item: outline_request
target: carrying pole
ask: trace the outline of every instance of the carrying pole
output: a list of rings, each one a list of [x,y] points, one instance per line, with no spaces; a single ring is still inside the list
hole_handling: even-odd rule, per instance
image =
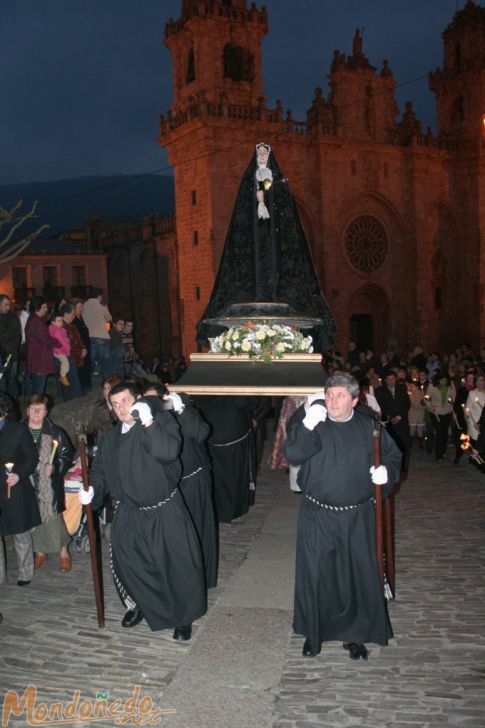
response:
[[[382,589],[384,590],[384,564],[383,541],[383,516],[382,493],[382,486],[374,483],[375,510],[376,514],[376,546],[378,566]],[[381,426],[380,422],[374,419],[373,442],[373,463],[376,470],[381,464],[381,434],[380,430]]]
[[[385,541],[386,567],[386,575],[393,594],[395,594],[395,576],[394,553],[394,498],[392,494],[384,499],[384,505]]]
[[[105,627],[104,598],[102,587],[101,578],[97,554],[97,549],[92,509],[90,504],[86,504],[85,509],[87,519],[88,533],[90,548],[91,563],[94,587],[98,624],[99,628]],[[86,492],[89,488],[89,480],[87,455],[85,443],[83,439],[79,437],[79,450],[81,463],[83,487]]]

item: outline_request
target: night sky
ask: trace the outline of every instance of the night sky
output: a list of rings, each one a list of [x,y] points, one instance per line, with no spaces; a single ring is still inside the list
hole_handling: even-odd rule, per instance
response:
[[[2,92],[0,122],[0,184],[114,173],[139,174],[167,167],[167,155],[156,143],[159,112],[165,112],[172,101],[170,52],[161,44],[166,19],[180,16],[181,0],[0,0],[0,66],[2,70]],[[443,63],[441,33],[465,0],[297,0],[265,0],[269,18],[270,32],[263,42],[264,85],[269,107],[280,97],[285,110],[291,107],[295,119],[304,120],[316,86],[323,86],[325,95],[328,91],[326,78],[335,48],[349,54],[355,28],[364,28],[364,51],[371,63],[380,69],[383,58],[388,58],[398,84],[397,99],[401,113],[406,100],[411,99],[424,127],[435,124],[434,96],[427,88],[427,73]]]

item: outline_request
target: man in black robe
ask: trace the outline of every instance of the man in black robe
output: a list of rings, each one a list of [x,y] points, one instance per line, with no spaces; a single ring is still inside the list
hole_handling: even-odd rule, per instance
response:
[[[407,466],[407,457],[411,443],[409,420],[410,399],[407,390],[406,384],[397,381],[397,376],[395,372],[391,370],[386,374],[384,383],[375,390],[375,396],[381,409],[382,420],[387,422],[386,426],[388,432],[395,442],[402,453],[402,465],[403,471]]]
[[[258,397],[230,396],[204,396],[196,399],[196,403],[211,428],[211,432],[207,442],[212,465],[215,501],[218,520],[227,523],[247,513],[254,500],[251,494],[255,488],[256,465],[254,455],[251,451],[250,434],[251,420],[258,405]]]
[[[374,484],[382,485],[384,497],[388,495],[399,478],[401,455],[391,438],[382,431],[382,466],[373,468],[373,418],[367,414],[353,409],[358,402],[359,386],[356,380],[348,374],[336,374],[327,379],[323,404],[323,392],[310,396],[306,404],[297,410],[288,424],[284,453],[290,464],[300,467],[298,482],[304,496],[300,507],[297,538],[294,631],[305,636],[303,655],[312,657],[320,652],[322,641],[342,640],[352,659],[367,658],[366,641],[386,645],[392,633],[378,571],[375,533]]]
[[[199,538],[204,559],[206,582],[207,588],[213,588],[217,585],[218,551],[217,533],[213,500],[212,495],[212,480],[211,465],[205,442],[209,435],[210,428],[196,408],[192,406],[188,396],[171,393],[164,396],[165,400],[171,399],[174,406],[173,411],[179,425],[183,440],[181,454],[182,474],[180,486],[185,503],[191,516]]]
[[[212,492],[212,480],[211,465],[205,442],[211,429],[185,394],[168,393],[166,388],[151,384],[144,388],[144,398],[155,412],[161,411],[171,403],[170,410],[177,420],[182,437],[182,446],[180,457],[182,473],[179,485],[184,500],[198,535],[204,559],[206,584],[207,588],[214,588],[217,584],[218,556],[218,543]]]
[[[203,559],[197,535],[178,486],[181,475],[179,456],[182,442],[179,426],[170,412],[153,412],[147,403],[137,399],[138,394],[132,383],[122,382],[111,389],[109,397],[119,423],[102,435],[91,471],[91,482],[94,489],[93,509],[100,507],[108,491],[117,503],[112,524],[112,571],[119,594],[128,610],[122,622],[123,627],[133,627],[144,618],[153,631],[175,627],[174,639],[190,640],[192,623],[206,612],[206,594]],[[86,496],[80,493],[81,502],[86,502],[93,494],[91,487]]]

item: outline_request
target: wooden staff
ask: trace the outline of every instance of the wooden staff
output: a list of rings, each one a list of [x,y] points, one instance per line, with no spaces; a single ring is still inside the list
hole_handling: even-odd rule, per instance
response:
[[[386,575],[393,594],[395,593],[395,577],[394,554],[394,497],[392,494],[384,499],[385,544],[386,564]]]
[[[375,484],[374,490],[376,513],[376,545],[378,566],[382,589],[384,590],[384,565],[383,542],[383,518],[382,495],[382,486]],[[377,469],[381,464],[381,435],[380,430],[381,424],[375,419],[373,433],[374,467]]]
[[[88,535],[90,546],[90,552],[95,596],[98,624],[101,629],[105,626],[104,603],[104,598],[97,555],[97,547],[95,535],[93,515],[91,505],[89,504],[85,506],[88,529]],[[79,449],[82,472],[83,487],[86,492],[89,488],[88,462],[85,444],[83,439],[79,437]]]

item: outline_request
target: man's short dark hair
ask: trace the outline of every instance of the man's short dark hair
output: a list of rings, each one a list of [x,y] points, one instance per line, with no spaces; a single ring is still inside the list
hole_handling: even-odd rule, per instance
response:
[[[62,318],[64,315],[72,313],[74,311],[74,307],[71,305],[67,303],[65,303],[59,308],[58,313]]]
[[[432,385],[436,387],[439,383],[441,379],[446,379],[447,386],[450,387],[451,385],[451,379],[447,371],[446,371],[438,369],[433,373],[432,381]]]
[[[110,400],[114,394],[115,395],[126,390],[128,390],[133,397],[138,398],[140,394],[136,382],[133,380],[124,380],[117,384],[112,387],[108,396]]]
[[[167,388],[164,385],[157,382],[150,382],[145,379],[145,383],[142,389],[142,395],[145,395],[147,391],[152,390],[156,390],[157,396],[161,397],[168,392]]]
[[[96,298],[101,295],[103,294],[103,289],[102,289],[98,287],[91,287],[90,292],[90,297],[92,298]]]
[[[329,377],[325,383],[325,390],[332,387],[342,387],[346,388],[352,397],[354,399],[358,397],[360,392],[359,384],[356,378],[347,373],[341,373],[339,372]]]
[[[33,296],[30,303],[30,309],[32,313],[34,313],[40,310],[44,304],[48,303],[47,302],[45,298],[41,296]]]
[[[0,293],[0,303],[3,303],[4,300],[6,300],[10,301],[10,297],[6,294]]]

